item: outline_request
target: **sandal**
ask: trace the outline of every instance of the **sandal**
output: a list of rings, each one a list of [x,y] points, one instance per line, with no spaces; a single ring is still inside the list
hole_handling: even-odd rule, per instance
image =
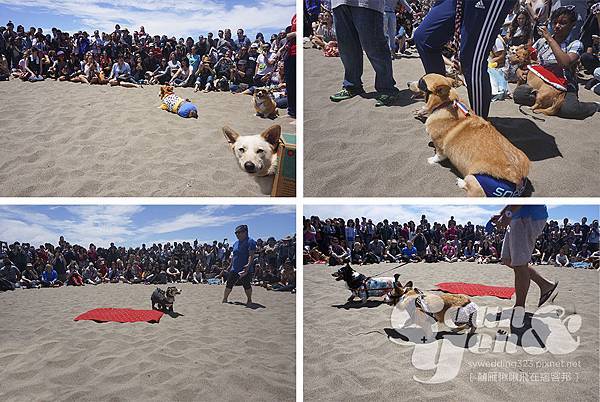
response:
[[[559,281],[556,281],[553,287],[548,291],[540,296],[540,301],[539,299],[538,307],[540,307],[548,301],[556,289],[558,285]],[[554,298],[551,299],[554,300]]]

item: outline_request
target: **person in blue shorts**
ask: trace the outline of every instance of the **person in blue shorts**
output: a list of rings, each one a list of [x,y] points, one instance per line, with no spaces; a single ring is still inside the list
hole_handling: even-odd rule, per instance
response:
[[[248,227],[245,225],[240,225],[235,230],[235,234],[238,240],[234,243],[231,264],[228,274],[226,285],[224,292],[222,303],[228,303],[228,298],[233,288],[238,282],[243,286],[247,299],[247,306],[252,306],[252,294],[251,281],[254,268],[253,260],[256,249],[256,241],[248,236]]]
[[[552,295],[556,296],[558,281],[552,282],[543,277],[529,264],[537,239],[544,229],[548,215],[546,205],[508,205],[499,214],[492,217],[492,222],[495,222],[498,228],[508,227],[503,242],[501,253],[501,263],[514,269],[516,298],[515,307],[525,307],[525,303],[531,281],[537,284],[540,289],[540,296],[538,307],[550,300]]]

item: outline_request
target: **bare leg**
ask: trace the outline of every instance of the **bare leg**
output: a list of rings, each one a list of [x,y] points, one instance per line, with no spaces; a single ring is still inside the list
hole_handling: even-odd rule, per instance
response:
[[[515,306],[525,307],[525,302],[528,292],[530,283],[528,282],[532,281],[537,284],[540,289],[541,294],[543,294],[550,290],[554,285],[554,283],[549,281],[541,276],[532,266],[528,265],[513,267],[515,274],[515,285],[516,299]]]
[[[251,305],[252,303],[252,288],[248,288],[250,289],[245,289],[245,293],[247,297],[247,301],[246,305]]]
[[[222,303],[226,303],[228,302],[228,298],[232,290],[233,289],[225,288],[223,298]]]
[[[138,88],[139,86],[139,85],[129,82],[120,82],[120,85],[127,88]]]

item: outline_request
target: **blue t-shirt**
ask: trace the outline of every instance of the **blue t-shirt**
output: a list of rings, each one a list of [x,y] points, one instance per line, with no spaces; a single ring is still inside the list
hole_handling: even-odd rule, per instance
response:
[[[416,247],[413,246],[412,248],[404,247],[402,250],[402,255],[404,256],[408,256],[410,257],[417,254],[417,250]]]
[[[513,219],[518,218],[529,218],[533,220],[545,220],[548,218],[548,214],[547,209],[545,205],[523,205],[519,210],[513,213]]]
[[[236,241],[233,246],[232,267],[232,273],[238,273],[243,270],[244,266],[248,265],[248,260],[250,251],[256,251],[256,241],[248,237],[245,241]],[[254,267],[252,265],[249,272],[252,272]]]
[[[49,272],[45,270],[42,273],[42,280],[48,282],[56,281],[58,277],[56,270],[52,270],[49,274]]]

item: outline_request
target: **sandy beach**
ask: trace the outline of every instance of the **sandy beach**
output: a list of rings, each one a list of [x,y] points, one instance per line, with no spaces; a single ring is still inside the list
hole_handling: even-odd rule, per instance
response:
[[[295,401],[295,295],[255,288],[254,301],[260,305],[255,310],[234,304],[221,304],[223,286],[177,284],[183,293],[176,298],[175,311],[182,315],[176,318],[165,315],[158,324],[139,323],[98,323],[91,321],[73,321],[74,317],[92,308],[107,307],[150,308],[150,296],[155,286],[115,284],[107,284],[93,287],[21,290],[0,293],[0,303],[3,307],[0,317],[0,401],[42,400],[133,401],[161,401],[264,400]],[[246,301],[242,289],[236,287],[230,298],[231,303]]]
[[[581,320],[580,328],[568,339],[580,342],[575,350],[565,354],[557,354],[523,342],[533,353],[528,353],[520,346],[510,353],[495,350],[499,343],[480,354],[465,348],[458,373],[454,379],[436,384],[415,382],[414,376],[425,382],[433,376],[434,370],[416,368],[413,364],[415,346],[400,345],[387,338],[395,334],[390,319],[393,310],[391,306],[379,303],[380,298],[369,299],[366,306],[359,307],[360,303],[350,306],[345,305],[349,293],[342,282],[336,282],[330,275],[336,269],[325,265],[306,265],[304,271],[304,400],[394,400],[406,398],[437,401],[525,400],[538,401],[558,400],[585,401],[597,400],[599,363],[598,356],[598,272],[593,270],[578,270],[545,266],[539,267],[539,272],[550,279],[559,280],[559,292],[553,304],[563,307],[566,313],[559,318],[547,314],[545,322],[573,324],[578,321],[578,316],[566,318],[576,312]],[[500,286],[513,286],[513,273],[509,268],[498,265],[479,265],[472,263],[448,263],[428,264],[421,263],[406,265],[383,275],[401,274],[401,281],[413,280],[414,285],[428,292],[438,282],[466,282]],[[508,330],[486,313],[486,325],[479,328],[471,340],[475,342],[487,335],[494,339],[499,327]],[[513,305],[512,301],[486,296],[471,298],[481,308],[507,308]],[[567,327],[558,324],[551,332],[544,324],[537,334],[550,349],[559,330]],[[393,268],[396,264],[378,264],[353,268],[368,276]],[[539,295],[538,287],[532,284],[527,302],[527,312],[536,312]],[[541,321],[534,316],[530,324],[538,329]],[[429,344],[437,346],[448,341],[439,340]],[[530,381],[520,381],[521,376],[527,376]]]
[[[462,197],[466,194],[456,186],[456,175],[449,164],[430,166],[426,159],[434,154],[423,124],[414,118],[411,113],[424,104],[412,100],[406,85],[407,81],[418,80],[424,71],[418,58],[393,60],[394,76],[402,95],[395,106],[376,108],[374,98],[374,72],[365,55],[363,80],[367,93],[364,98],[359,97],[335,104],[328,97],[340,90],[343,77],[343,68],[339,58],[326,58],[317,49],[304,49],[304,55],[304,181],[305,196],[387,197],[391,196],[412,197],[416,196],[449,197]],[[533,196],[592,196],[600,193],[600,182],[597,172],[597,165],[600,158],[600,138],[596,135],[600,114],[581,121],[542,116],[546,121],[537,121],[520,113],[516,104],[511,100],[492,103],[490,114],[492,123],[511,141],[528,155],[532,163],[529,176],[533,186]],[[580,100],[585,101],[600,101],[595,94],[580,87]],[[458,90],[464,100],[469,100],[463,87]]]
[[[280,124],[284,132],[295,133],[295,121],[281,111],[281,117],[274,120],[258,118],[251,104],[251,96],[226,93],[194,93],[192,88],[177,88],[176,93],[182,97],[191,99],[198,107],[199,119],[185,119],[160,109],[159,86],[147,86],[137,89],[58,82],[51,80],[35,83],[13,80],[0,83],[0,97],[6,100],[0,107],[0,139],[4,156],[0,165],[0,196],[263,196],[271,194],[272,177],[255,179],[241,170],[221,131],[222,125],[228,125],[243,135],[257,134],[274,124]]]

